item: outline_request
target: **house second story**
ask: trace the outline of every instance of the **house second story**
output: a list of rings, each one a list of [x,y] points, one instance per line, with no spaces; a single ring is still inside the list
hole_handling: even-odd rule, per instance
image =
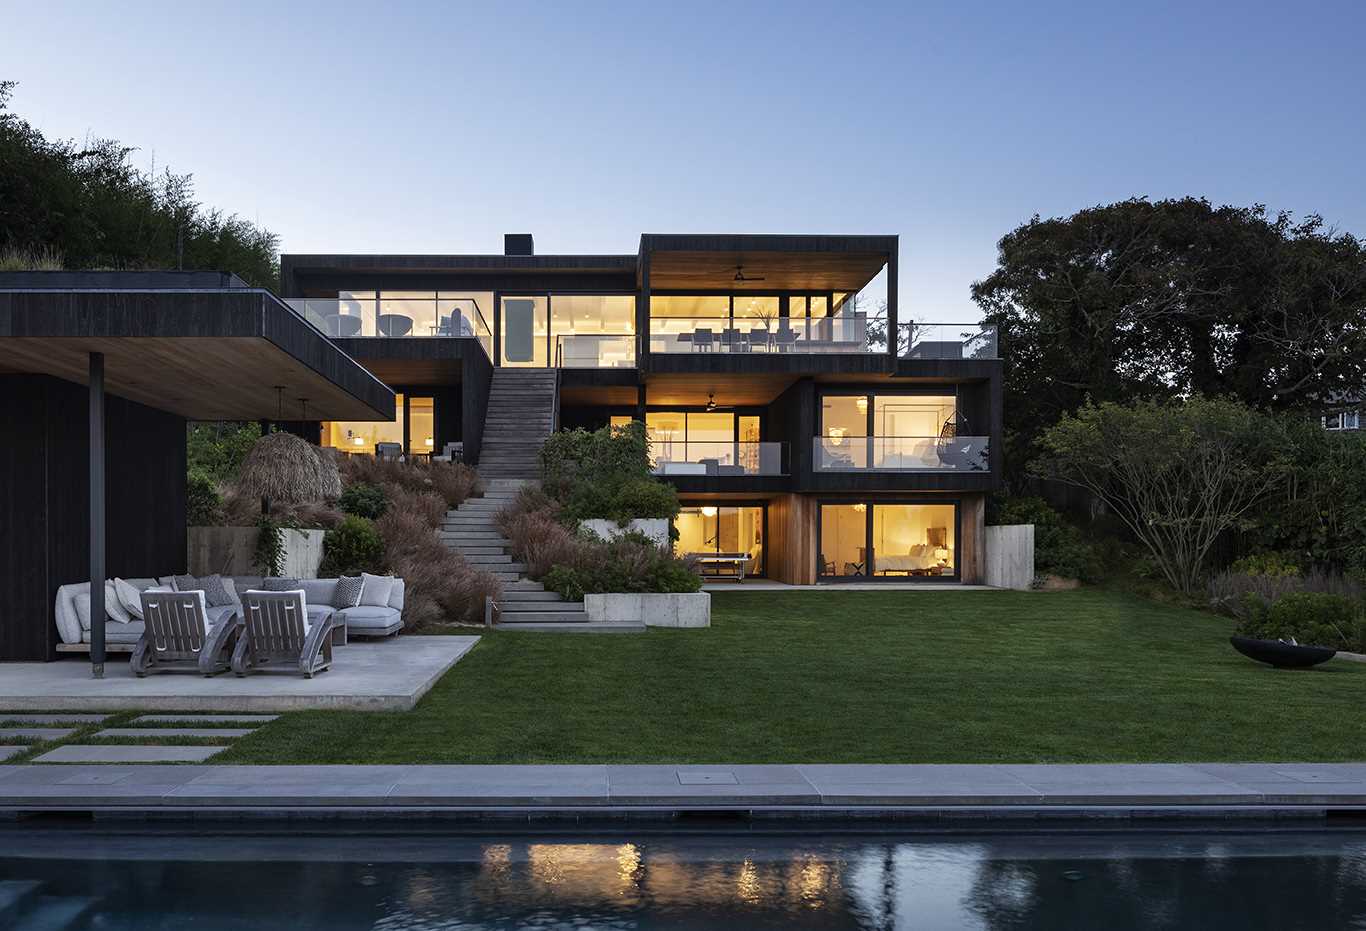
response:
[[[360,453],[390,441],[419,456],[461,441],[467,459],[479,462],[491,387],[497,372],[509,381],[517,371],[553,373],[551,423],[589,428],[640,419],[649,428],[656,471],[688,495],[764,495],[777,493],[982,492],[995,488],[1000,474],[1001,370],[994,329],[976,324],[934,324],[908,320],[898,309],[898,241],[896,236],[826,236],[643,234],[634,254],[537,254],[530,235],[508,235],[501,255],[282,255],[284,299],[400,395],[392,424],[322,424],[319,441]]]

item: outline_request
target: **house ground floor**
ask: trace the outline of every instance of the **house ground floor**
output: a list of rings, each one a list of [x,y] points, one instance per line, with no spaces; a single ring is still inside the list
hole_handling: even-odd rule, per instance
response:
[[[675,522],[677,555],[702,557],[718,570],[710,575],[725,576],[742,567],[745,578],[760,578],[791,585],[870,583],[981,583],[983,579],[985,494],[859,494],[778,493],[755,497],[680,494],[682,509]]]

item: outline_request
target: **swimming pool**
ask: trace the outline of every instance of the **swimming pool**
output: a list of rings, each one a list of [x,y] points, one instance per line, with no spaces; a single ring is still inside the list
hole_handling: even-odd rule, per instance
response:
[[[199,832],[12,827],[0,833],[0,927],[120,930],[316,928],[407,931],[527,928],[624,929],[826,929],[1225,928],[1328,929],[1366,924],[1366,833],[1352,830],[1205,830],[1176,832],[959,834],[643,832],[454,836],[407,832],[311,833],[265,825]]]

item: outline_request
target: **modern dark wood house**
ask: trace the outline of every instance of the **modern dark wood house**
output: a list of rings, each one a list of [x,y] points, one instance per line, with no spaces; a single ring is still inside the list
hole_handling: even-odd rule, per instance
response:
[[[588,428],[639,420],[649,429],[655,472],[676,486],[685,507],[677,523],[680,553],[743,554],[747,574],[800,585],[825,581],[981,581],[985,495],[999,485],[1002,375],[994,331],[975,324],[926,324],[902,320],[897,304],[898,244],[896,236],[643,235],[634,255],[536,255],[530,235],[508,235],[502,255],[283,255],[283,299],[396,392],[390,420],[328,420],[303,426],[320,443],[362,453],[389,442],[416,456],[442,453],[453,442],[487,477],[529,476],[539,435],[527,425],[536,420]]]

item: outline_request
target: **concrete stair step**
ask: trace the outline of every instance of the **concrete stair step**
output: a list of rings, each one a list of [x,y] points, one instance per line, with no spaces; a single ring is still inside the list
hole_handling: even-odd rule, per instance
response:
[[[501,612],[498,621],[502,624],[514,624],[533,623],[548,624],[571,623],[587,623],[587,616],[582,610],[576,611],[570,610],[547,610],[543,609],[511,612],[505,611]],[[552,606],[556,609],[560,606]]]
[[[535,604],[551,602],[565,603],[561,595],[556,592],[539,589],[505,589],[500,600],[500,604],[529,603]]]
[[[518,579],[517,581],[509,583],[503,587],[504,594],[515,592],[541,592],[545,591],[544,587],[542,583],[527,579]]]
[[[471,546],[467,545],[453,544],[453,548],[468,560],[470,560],[474,557],[497,555],[506,555],[503,546]]]
[[[481,555],[477,554],[467,554],[462,552],[468,562],[475,565],[510,564],[512,561],[512,555],[502,552],[494,554]]]
[[[500,607],[503,611],[516,614],[520,616],[529,613],[584,614],[584,607],[582,602],[551,601],[547,600],[538,601],[510,600],[503,599],[499,601]],[[556,594],[554,593],[537,593],[541,594]]]

